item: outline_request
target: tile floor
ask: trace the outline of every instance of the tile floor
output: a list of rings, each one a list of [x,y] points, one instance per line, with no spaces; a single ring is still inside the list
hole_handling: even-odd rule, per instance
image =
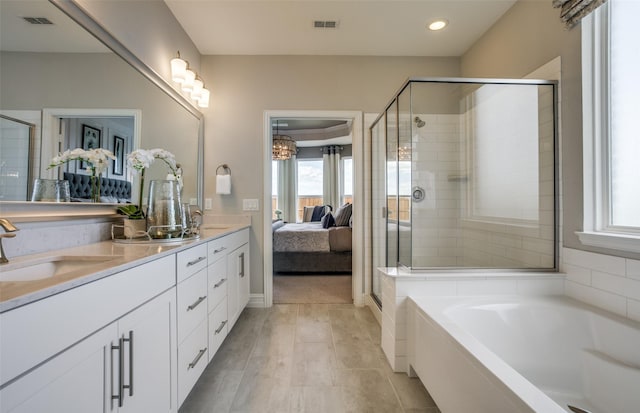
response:
[[[335,304],[352,303],[352,275],[308,275],[274,275],[273,280],[273,303],[284,304],[320,303],[329,304]]]
[[[329,413],[352,412],[439,412],[433,401],[418,379],[410,379],[405,374],[392,372],[380,347],[380,327],[368,308],[359,308],[349,304],[279,304],[267,309],[246,308],[242,315],[180,409],[180,413],[273,412],[325,412]]]

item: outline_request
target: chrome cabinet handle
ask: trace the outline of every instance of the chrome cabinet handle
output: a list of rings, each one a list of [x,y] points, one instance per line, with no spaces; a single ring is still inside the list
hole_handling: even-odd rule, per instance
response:
[[[226,278],[222,278],[224,279],[220,279],[222,280],[215,284],[214,283],[214,288],[216,288],[220,287],[223,283],[227,281],[227,279]]]
[[[193,310],[208,297],[204,296],[200,296],[197,301],[187,307],[187,311]]]
[[[214,250],[214,254],[220,253],[221,252],[227,249],[227,248],[223,246],[223,247]]]
[[[200,256],[202,257],[199,257],[194,260],[190,261],[187,263],[187,267],[195,265],[200,262],[206,259],[208,257],[204,256]]]
[[[133,356],[134,358],[133,343],[133,332],[131,329],[129,332],[129,338],[122,338],[123,343],[128,342],[129,344],[129,384],[125,385],[123,379],[122,390],[129,389],[129,396],[133,396],[133,383],[134,371],[133,373],[134,367],[134,361]]]
[[[215,333],[216,335],[220,333],[226,324],[227,324],[228,320],[226,320],[222,322],[218,329],[215,330]]]
[[[123,395],[122,386],[124,378],[124,360],[122,352],[123,344],[123,338],[118,339],[118,345],[111,345],[112,361],[111,360],[112,371],[113,369],[113,351],[118,349],[118,364],[119,368],[118,381],[117,389],[118,387],[118,394],[113,395],[113,380],[111,380],[112,384],[112,391],[111,400],[118,400],[118,406],[121,407],[123,406]]]
[[[198,354],[192,362],[188,364],[188,369],[194,368],[207,350],[207,348],[203,348],[205,349],[201,349]]]
[[[118,400],[118,407],[123,407],[124,393],[125,389],[129,389],[129,396],[133,396],[133,361],[134,363],[133,354],[133,331],[130,329],[128,338],[122,337],[118,339],[118,345],[111,345],[111,352],[118,349],[118,365],[119,369],[118,376],[118,394],[114,395],[112,393],[111,400]],[[125,364],[124,349],[125,343],[129,343],[129,385],[125,384],[124,369]]]
[[[245,256],[244,252],[239,255],[240,265],[240,271],[239,275],[240,277],[244,277],[245,275]]]

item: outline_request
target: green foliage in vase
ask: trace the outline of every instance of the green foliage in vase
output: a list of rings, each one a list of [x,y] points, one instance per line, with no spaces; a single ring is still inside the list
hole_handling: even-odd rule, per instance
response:
[[[126,215],[130,219],[144,219],[145,217],[144,213],[141,208],[137,205],[131,204],[126,205],[117,208],[119,214]]]

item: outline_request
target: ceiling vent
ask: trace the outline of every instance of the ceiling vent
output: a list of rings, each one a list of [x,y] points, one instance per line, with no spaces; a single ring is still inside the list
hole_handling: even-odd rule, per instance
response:
[[[339,21],[331,20],[325,20],[327,21],[319,20],[315,20],[313,23],[313,27],[319,29],[334,29],[338,28],[339,25]]]
[[[23,17],[24,20],[31,24],[38,25],[51,25],[54,23],[45,17]]]

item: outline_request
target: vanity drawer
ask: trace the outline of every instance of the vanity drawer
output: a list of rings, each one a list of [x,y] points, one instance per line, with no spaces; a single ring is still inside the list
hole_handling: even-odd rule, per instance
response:
[[[207,365],[209,360],[208,353],[207,320],[203,320],[191,334],[178,347],[178,406],[180,406],[184,401]]]
[[[179,283],[207,266],[207,247],[204,243],[184,251],[177,253],[177,282]]]
[[[226,295],[215,309],[209,314],[208,323],[209,321],[209,337],[208,341],[209,349],[209,362],[212,359],[226,337],[228,332],[227,301]]]
[[[178,343],[182,342],[200,322],[206,318],[208,312],[207,295],[207,270],[205,268],[196,274],[177,285],[177,315]]]
[[[232,249],[229,244],[230,239],[228,235],[220,238],[213,240],[207,243],[209,263],[212,263],[226,256]]]
[[[210,312],[226,297],[227,293],[228,278],[227,271],[227,259],[219,260],[212,264],[208,268],[208,311]]]

